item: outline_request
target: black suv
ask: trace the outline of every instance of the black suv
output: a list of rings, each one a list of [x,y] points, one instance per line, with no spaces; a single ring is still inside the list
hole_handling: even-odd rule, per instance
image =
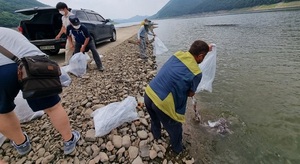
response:
[[[61,48],[65,48],[66,36],[62,36],[61,39],[57,40],[54,39],[59,32],[62,26],[61,15],[56,8],[52,7],[37,7],[33,8],[25,9],[14,11],[17,13],[21,13],[25,15],[34,15],[30,20],[22,20],[19,25],[18,30],[25,36],[29,39],[29,41],[35,45],[44,52],[50,55],[54,55],[58,53]],[[72,9],[71,11],[74,15],[78,17],[81,23],[85,25],[88,29],[96,44],[109,39],[113,42],[116,41],[116,30],[114,26],[109,19],[105,19],[99,14],[91,10],[81,9],[80,10]]]

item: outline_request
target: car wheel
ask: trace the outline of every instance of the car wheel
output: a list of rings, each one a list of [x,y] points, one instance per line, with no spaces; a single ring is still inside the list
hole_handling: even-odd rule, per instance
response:
[[[116,31],[114,30],[113,29],[112,38],[109,40],[112,42],[116,41],[117,37],[116,35]]]

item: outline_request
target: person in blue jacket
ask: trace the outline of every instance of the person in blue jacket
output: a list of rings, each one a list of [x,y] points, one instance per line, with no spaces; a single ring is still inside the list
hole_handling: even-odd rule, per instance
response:
[[[182,143],[182,123],[185,122],[185,117],[187,98],[194,96],[196,89],[202,78],[202,74],[198,65],[203,61],[206,55],[211,49],[209,45],[203,41],[199,40],[196,40],[187,52],[178,51],[172,56],[169,59],[162,67],[158,73],[150,82],[146,88],[144,98],[146,108],[151,118],[151,131],[155,139],[161,139],[161,123],[168,133],[170,137],[170,147],[172,151],[179,155],[182,152],[184,147]]]
[[[95,45],[94,41],[89,32],[87,28],[82,24],[81,24],[79,20],[76,16],[72,15],[68,17],[70,18],[69,19],[71,24],[67,26],[66,34],[67,34],[69,42],[70,42],[71,46],[71,47],[75,47],[74,54],[80,52],[84,53],[85,52],[89,50],[93,51],[92,52],[93,58],[96,64],[99,71],[104,71],[104,67],[103,66]],[[75,39],[75,46],[72,40],[72,36],[69,34],[73,34],[73,35]]]

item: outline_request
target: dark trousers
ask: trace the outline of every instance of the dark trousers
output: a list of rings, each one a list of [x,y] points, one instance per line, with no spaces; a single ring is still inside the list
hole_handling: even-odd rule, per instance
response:
[[[140,58],[147,58],[146,49],[147,48],[146,45],[146,39],[144,37],[140,37],[140,42],[139,46],[140,50]]]
[[[160,110],[153,102],[148,96],[145,92],[144,99],[145,105],[149,114],[151,118],[151,131],[155,139],[159,139],[161,136],[161,123],[168,133],[170,138],[170,143],[171,147],[174,152],[179,153],[183,150],[182,139],[182,131],[183,133],[182,127],[182,123],[179,122],[174,120]]]
[[[96,49],[96,47],[94,41],[95,40],[90,40],[86,48],[86,50],[91,50],[92,52],[93,58],[96,64],[98,69],[102,68],[102,63],[98,53]],[[75,47],[74,54],[80,52],[80,51],[82,44],[81,44],[77,42],[76,41]]]

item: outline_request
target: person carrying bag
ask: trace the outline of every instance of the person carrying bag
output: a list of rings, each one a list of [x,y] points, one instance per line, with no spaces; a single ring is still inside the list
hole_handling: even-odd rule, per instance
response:
[[[40,134],[30,130],[29,134],[22,130],[19,120],[14,110],[17,107],[14,101],[21,89],[24,93],[23,96],[26,100],[29,106],[33,112],[44,111],[47,115],[53,127],[60,135],[63,141],[63,154],[66,155],[70,154],[76,149],[76,145],[80,137],[80,132],[71,129],[70,121],[66,112],[62,105],[60,97],[58,93],[62,93],[61,84],[59,80],[60,70],[56,62],[52,61],[40,50],[34,45],[22,34],[12,29],[0,27],[0,46],[0,100],[0,133],[11,141],[11,144],[20,156],[26,155],[32,150],[30,138],[35,138],[35,135]],[[9,149],[5,149],[2,153],[3,156],[11,155],[12,153]],[[47,142],[54,144],[52,139],[50,138]],[[42,143],[42,148],[45,141],[38,141]],[[32,127],[36,130],[40,127]],[[12,163],[10,159],[6,162]]]
[[[50,96],[61,93],[62,91],[62,87],[59,76],[62,75],[58,64],[50,59],[45,55],[41,55],[29,56],[23,57],[20,59],[2,46],[0,44],[0,52],[4,55],[18,64],[18,79],[22,88],[21,89],[23,93],[23,99],[40,98]]]

